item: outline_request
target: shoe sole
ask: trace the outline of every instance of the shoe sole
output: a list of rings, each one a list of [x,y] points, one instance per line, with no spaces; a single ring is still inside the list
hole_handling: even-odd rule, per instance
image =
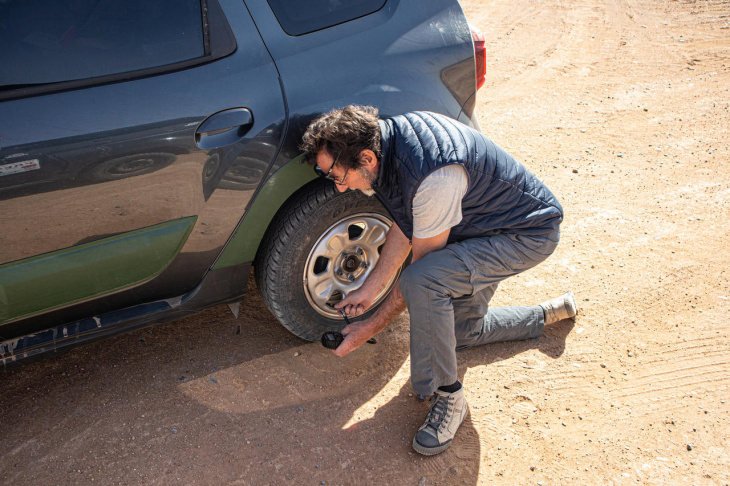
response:
[[[566,309],[568,309],[569,314],[573,314],[567,318],[575,321],[578,311],[577,301],[573,292],[571,290],[565,294],[564,301],[566,305]]]
[[[438,454],[448,449],[453,441],[453,439],[437,447],[431,448],[425,447],[419,444],[414,437],[412,445],[415,451],[423,455],[429,456]]]

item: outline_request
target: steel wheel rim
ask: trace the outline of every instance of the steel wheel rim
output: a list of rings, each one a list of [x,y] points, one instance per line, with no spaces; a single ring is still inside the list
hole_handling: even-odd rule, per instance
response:
[[[342,319],[341,315],[331,306],[352,291],[359,288],[372,271],[379,258],[379,252],[385,241],[385,237],[391,225],[391,221],[385,217],[376,213],[361,213],[346,217],[336,222],[327,229],[313,246],[306,260],[303,277],[304,291],[311,306],[318,314],[331,319]],[[391,289],[398,276],[397,273],[373,302],[373,307],[382,301]]]

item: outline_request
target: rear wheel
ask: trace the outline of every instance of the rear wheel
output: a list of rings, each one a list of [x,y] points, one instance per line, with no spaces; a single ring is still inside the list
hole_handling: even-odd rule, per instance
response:
[[[392,221],[376,198],[368,197],[357,191],[338,192],[331,183],[317,182],[306,188],[280,211],[268,232],[255,262],[255,269],[258,287],[267,306],[282,324],[294,334],[309,341],[318,341],[324,332],[344,328],[343,317],[332,307],[350,292],[360,287],[371,272],[378,260]],[[377,298],[372,308],[362,318],[368,317],[385,298],[397,280],[396,274]]]

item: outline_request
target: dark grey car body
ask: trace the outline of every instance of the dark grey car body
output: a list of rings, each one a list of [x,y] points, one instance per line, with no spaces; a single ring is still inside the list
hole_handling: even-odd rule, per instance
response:
[[[11,75],[0,89],[0,359],[4,365],[147,324],[172,320],[216,304],[241,301],[255,253],[279,207],[309,184],[313,175],[299,164],[297,146],[304,129],[318,114],[350,103],[375,105],[383,117],[417,109],[440,112],[472,125],[476,88],[472,36],[457,1],[388,0],[375,10],[341,22],[335,17],[297,20],[285,15],[287,2],[259,0],[203,0],[203,55],[191,60],[129,72],[50,83],[22,83]],[[29,35],[14,35],[12,8],[2,10],[0,67],[11,70],[23,60],[13,58]]]

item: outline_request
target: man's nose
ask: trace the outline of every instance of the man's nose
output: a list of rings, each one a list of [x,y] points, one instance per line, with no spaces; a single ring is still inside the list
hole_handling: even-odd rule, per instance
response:
[[[339,192],[344,192],[349,188],[345,185],[335,184],[336,187]]]

